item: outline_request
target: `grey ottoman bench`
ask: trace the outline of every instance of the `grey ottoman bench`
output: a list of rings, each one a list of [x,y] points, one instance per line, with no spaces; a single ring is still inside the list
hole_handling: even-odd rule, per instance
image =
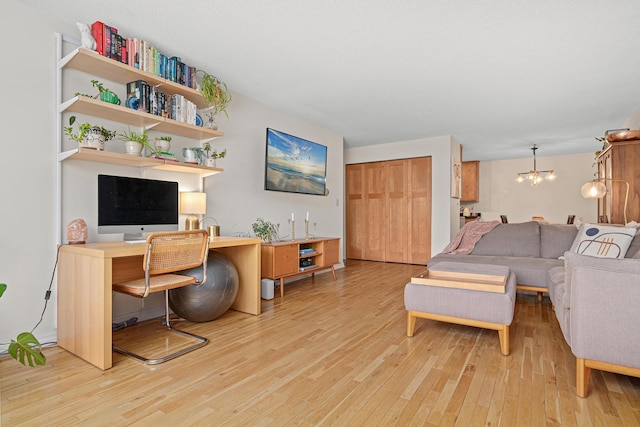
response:
[[[516,276],[507,266],[468,263],[440,262],[429,270],[433,272],[447,272],[468,274],[477,274],[506,277],[506,283],[501,291],[489,290],[483,290],[482,281],[477,281],[477,287],[470,283],[459,283],[465,281],[462,279],[457,283],[454,278],[452,287],[439,285],[425,284],[430,280],[410,282],[405,285],[404,296],[405,307],[408,312],[407,323],[407,336],[412,337],[414,333],[416,317],[496,330],[499,334],[501,353],[509,356],[509,327],[513,319],[516,290]],[[469,284],[469,288],[465,288],[465,284]]]

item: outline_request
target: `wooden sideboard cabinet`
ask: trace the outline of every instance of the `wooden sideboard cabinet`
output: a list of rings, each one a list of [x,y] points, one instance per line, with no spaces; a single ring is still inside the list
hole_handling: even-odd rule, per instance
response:
[[[462,181],[461,202],[471,202],[475,203],[479,202],[479,161],[464,161],[462,164]]]
[[[607,188],[607,192],[604,198],[598,201],[598,221],[605,223],[624,224],[624,211],[626,188],[625,180],[629,185],[629,191],[626,215],[627,221],[640,221],[640,167],[638,163],[640,156],[640,140],[629,140],[631,141],[614,142],[597,157],[598,169],[598,178],[610,179],[603,182]]]
[[[314,238],[309,240],[303,239],[288,241],[280,241],[261,244],[261,277],[280,281],[280,296],[284,297],[284,279],[307,274],[314,275],[316,271],[331,269],[334,282],[336,278],[334,265],[340,263],[339,254],[339,238]]]

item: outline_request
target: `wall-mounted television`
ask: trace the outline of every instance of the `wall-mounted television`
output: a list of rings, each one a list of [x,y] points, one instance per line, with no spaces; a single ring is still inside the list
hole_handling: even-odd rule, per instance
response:
[[[317,195],[325,195],[326,187],[327,147],[320,144],[269,128],[266,129],[266,152],[264,190],[266,190]]]
[[[124,233],[124,241],[139,241],[144,239],[143,232],[169,231],[178,230],[178,182],[108,175],[98,175],[98,234],[105,234]]]

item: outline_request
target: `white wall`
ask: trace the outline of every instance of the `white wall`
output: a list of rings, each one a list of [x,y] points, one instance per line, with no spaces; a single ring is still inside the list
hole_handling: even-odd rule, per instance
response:
[[[453,153],[460,150],[459,144],[449,136],[430,138],[345,149],[344,158],[345,164],[350,164],[428,156],[432,156],[432,222],[431,251],[432,255],[439,253],[450,241],[452,236],[459,230],[459,200],[451,198],[450,178],[451,174],[451,158]]]
[[[545,182],[536,187],[531,187],[525,183],[515,182],[516,173],[528,171],[534,166],[532,157],[510,160],[486,161],[480,162],[480,202],[466,205],[472,207],[475,212],[481,212],[483,220],[499,219],[499,215],[506,214],[510,222],[518,222],[529,221],[533,215],[542,216],[548,221],[556,223],[565,223],[569,214],[575,214],[577,220],[588,222],[596,222],[597,212],[597,201],[593,199],[584,199],[580,192],[581,185],[594,178],[594,153],[579,154],[547,157],[537,156],[537,169],[542,170],[554,170],[558,177],[553,183]]]
[[[0,6],[0,34],[4,40],[19,40],[5,45],[3,53],[16,67],[2,67],[5,101],[1,107],[6,162],[0,170],[3,184],[0,195],[3,202],[0,254],[0,281],[10,286],[0,302],[0,342],[7,342],[21,331],[30,330],[38,321],[56,258],[56,229],[64,229],[70,220],[80,217],[86,220],[89,230],[89,241],[120,240],[122,235],[100,235],[96,233],[97,173],[136,176],[179,181],[181,191],[197,191],[201,184],[198,176],[79,161],[68,161],[63,164],[63,210],[60,225],[56,220],[56,88],[55,31],[78,37],[75,23],[58,21],[9,0]],[[252,233],[251,224],[258,217],[280,223],[284,234],[289,234],[287,220],[293,210],[297,216],[296,237],[304,236],[303,215],[309,210],[311,222],[316,221],[318,234],[325,236],[343,236],[343,140],[341,136],[323,129],[309,122],[274,110],[235,93],[228,111],[230,119],[220,118],[218,122],[225,136],[214,141],[214,148],[228,148],[227,158],[218,161],[218,166],[225,169],[224,173],[205,178],[204,189],[208,193],[207,216],[214,216],[226,233]],[[328,197],[268,192],[263,190],[265,127],[270,127],[328,146]],[[54,280],[53,294],[41,325],[33,332],[42,341],[55,340],[56,293]],[[64,86],[65,97],[76,91],[90,93],[89,76],[78,72],[65,73]],[[114,319],[124,318],[140,309],[140,301],[119,294],[114,300]],[[178,155],[181,147],[197,145],[196,141],[174,137],[171,150]],[[160,307],[157,299],[147,299],[145,311],[156,313]],[[118,131],[126,130],[126,126],[107,122],[99,123]],[[123,142],[108,142],[108,150],[121,151]],[[103,81],[124,100],[123,87],[111,87]],[[25,36],[25,21],[29,27],[29,37]]]

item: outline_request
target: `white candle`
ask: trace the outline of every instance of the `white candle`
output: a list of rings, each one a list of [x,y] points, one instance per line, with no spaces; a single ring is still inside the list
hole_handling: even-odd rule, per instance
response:
[[[292,211],[291,216],[291,221],[294,221],[294,214]]]
[[[306,220],[308,223],[309,219],[309,213],[307,210],[306,215]]]

